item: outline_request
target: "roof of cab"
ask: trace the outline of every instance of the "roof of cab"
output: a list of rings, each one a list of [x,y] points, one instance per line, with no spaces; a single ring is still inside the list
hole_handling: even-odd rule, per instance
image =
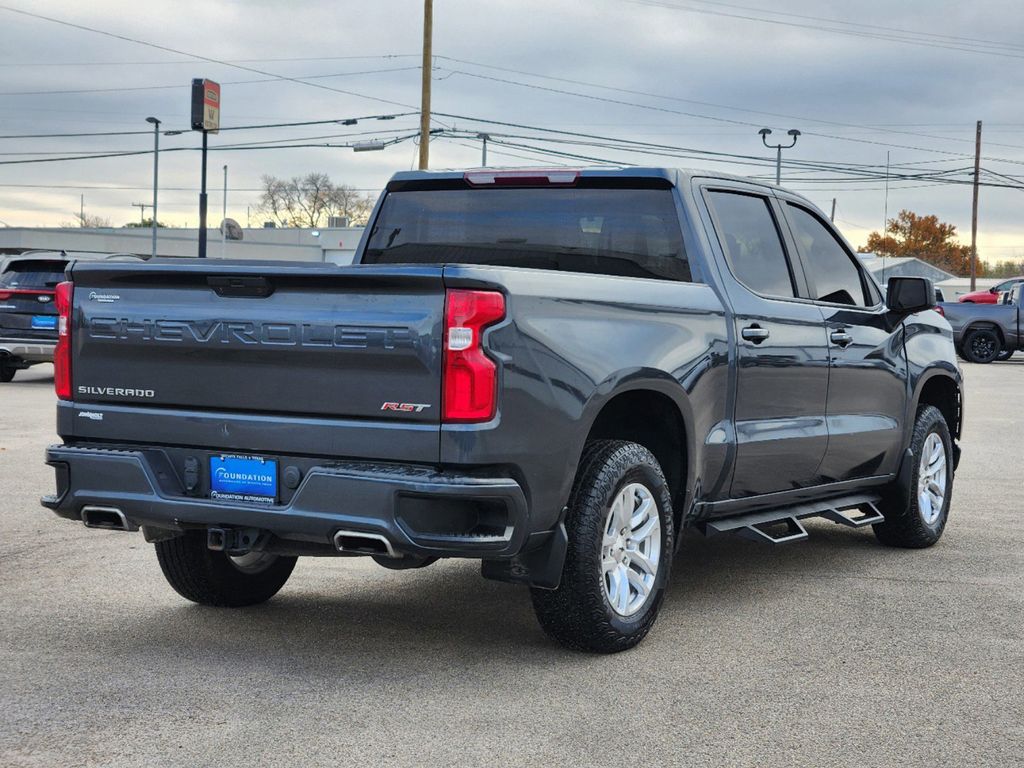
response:
[[[695,178],[718,179],[748,183],[768,188],[775,186],[763,181],[737,175],[714,171],[659,167],[602,166],[598,167],[537,167],[496,167],[432,170],[414,170],[395,173],[391,178],[391,182],[402,182],[418,180],[454,180],[463,178],[470,173],[521,173],[531,171],[562,172],[576,172],[587,178],[661,178],[676,186]]]

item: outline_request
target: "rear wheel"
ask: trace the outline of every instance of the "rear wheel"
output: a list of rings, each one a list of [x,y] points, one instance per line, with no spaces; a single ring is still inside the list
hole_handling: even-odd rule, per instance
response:
[[[178,593],[187,599],[200,604],[225,607],[239,607],[262,603],[275,595],[286,584],[298,558],[274,555],[255,551],[235,556],[208,549],[206,531],[188,531],[184,535],[155,543],[155,547],[158,560],[166,580]]]
[[[979,328],[968,332],[964,338],[962,348],[963,357],[970,362],[982,364],[990,363],[996,359],[1000,352],[1002,347],[999,337],[995,331],[989,328]]]
[[[885,545],[908,548],[924,548],[934,545],[942,536],[948,517],[953,485],[952,442],[946,422],[941,412],[933,406],[927,405],[919,408],[910,446],[914,463],[909,492],[905,498],[901,492],[894,489],[882,500],[881,507],[886,522],[874,525],[875,535]]]
[[[15,375],[16,369],[12,367],[0,363],[0,383],[8,383],[12,381]]]
[[[669,575],[674,542],[671,499],[662,470],[651,452],[636,443],[605,440],[588,443],[581,460],[566,519],[569,545],[559,587],[554,590],[532,589],[532,598],[537,617],[547,634],[564,645],[579,650],[610,653],[631,649],[647,635],[658,614]]]

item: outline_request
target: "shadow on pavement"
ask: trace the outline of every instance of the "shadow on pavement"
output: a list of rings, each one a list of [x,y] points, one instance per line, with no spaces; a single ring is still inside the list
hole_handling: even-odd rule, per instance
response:
[[[146,657],[159,647],[184,656],[216,654],[252,669],[279,663],[282,654],[293,664],[320,667],[334,663],[370,663],[386,657],[391,664],[405,656],[445,663],[458,659],[486,664],[498,657],[515,657],[530,664],[565,663],[567,654],[544,636],[534,617],[527,589],[481,579],[476,562],[444,562],[423,570],[400,573],[361,571],[362,578],[338,569],[336,578],[327,570],[300,560],[294,578],[301,590],[287,586],[267,604],[245,609],[216,609],[185,603],[135,612],[123,622],[109,628],[110,637],[92,639],[110,643],[129,656]],[[782,588],[795,577],[819,578],[844,567],[855,578],[857,561],[866,561],[879,546],[869,531],[846,530],[830,525],[814,526],[809,542],[776,548],[726,535],[710,540],[689,532],[674,565],[673,579],[658,623],[675,625],[673,643],[686,641],[691,611],[703,611],[710,599],[718,610],[745,612],[761,598],[751,586]],[[601,657],[571,654],[581,664]]]

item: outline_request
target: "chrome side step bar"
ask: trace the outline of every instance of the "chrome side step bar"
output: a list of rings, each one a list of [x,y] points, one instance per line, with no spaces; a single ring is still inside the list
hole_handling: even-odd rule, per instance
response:
[[[722,533],[733,532],[745,538],[775,544],[783,544],[806,540],[809,535],[800,520],[812,517],[821,517],[848,527],[859,528],[882,522],[884,518],[877,505],[881,497],[877,494],[859,494],[825,501],[792,506],[706,521],[700,526],[707,537]]]

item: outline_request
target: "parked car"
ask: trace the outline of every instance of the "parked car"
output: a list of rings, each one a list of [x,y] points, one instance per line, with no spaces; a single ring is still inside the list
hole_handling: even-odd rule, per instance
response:
[[[974,305],[957,302],[942,304],[940,308],[953,329],[955,342],[962,357],[970,362],[985,363],[1008,359],[1014,352],[1024,349],[1024,336],[1021,323],[1021,297],[1024,281],[1014,285],[1011,290],[1002,294],[1002,301],[998,304]]]
[[[920,549],[938,542],[947,522],[961,427],[962,385],[949,324],[934,311],[933,286],[923,278],[893,277],[885,303],[858,258],[820,210],[802,197],[761,183],[714,174],[634,169],[402,172],[389,182],[349,267],[216,260],[135,264],[76,263],[56,292],[63,328],[56,357],[57,427],[63,443],[47,450],[57,489],[42,504],[93,529],[142,530],[171,586],[189,600],[219,607],[267,601],[286,583],[299,555],[368,556],[389,569],[421,568],[447,556],[479,559],[484,577],[527,584],[542,628],[566,646],[606,653],[630,648],[645,636],[658,615],[682,531],[733,532],[777,545],[807,538],[802,520],[818,515],[851,528],[869,526],[883,544]]]
[[[118,254],[54,251],[30,251],[7,257],[0,265],[0,383],[10,383],[18,371],[40,363],[52,362],[58,334],[58,317],[54,302],[56,285],[63,280],[66,267],[76,259],[106,259],[141,258],[130,254]]]
[[[55,288],[63,279],[67,259],[58,254],[47,252],[8,257],[0,266],[0,382],[5,383],[12,381],[17,370],[27,368],[40,362],[51,362],[57,339],[57,312],[54,304]]]
[[[957,301],[963,303],[990,304],[995,304],[999,303],[1000,295],[1010,290],[1017,284],[1024,282],[1024,276],[1018,276],[1002,282],[986,290],[981,290],[970,292],[959,297]]]

